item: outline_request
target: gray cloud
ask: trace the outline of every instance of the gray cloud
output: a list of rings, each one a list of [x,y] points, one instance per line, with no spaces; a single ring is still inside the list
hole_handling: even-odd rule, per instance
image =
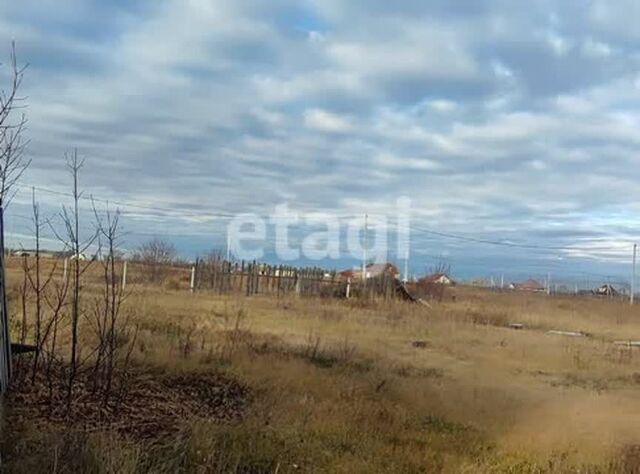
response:
[[[620,15],[620,5],[602,1],[582,2],[536,1],[525,4],[502,1],[423,2],[255,1],[178,0],[165,2],[4,2],[0,7],[0,46],[16,39],[20,56],[31,64],[25,85],[29,106],[32,167],[24,181],[60,190],[67,184],[62,158],[64,151],[77,146],[87,158],[86,188],[106,198],[202,213],[213,210],[270,212],[275,204],[286,200],[299,209],[361,214],[369,208],[392,209],[398,195],[411,195],[416,212],[430,227],[468,234],[504,235],[513,240],[565,244],[573,240],[605,237],[611,241],[633,239],[640,189],[638,125],[640,121],[639,38],[633,20],[637,2],[628,2],[628,14]],[[203,234],[214,228],[191,222],[183,231]],[[141,230],[140,217],[131,216],[131,227]],[[170,213],[167,228],[179,221]],[[443,248],[454,243],[438,240]]]

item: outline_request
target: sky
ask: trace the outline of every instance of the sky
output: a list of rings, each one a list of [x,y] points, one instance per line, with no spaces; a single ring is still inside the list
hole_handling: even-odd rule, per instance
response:
[[[84,191],[121,208],[129,248],[152,236],[167,236],[190,258],[213,247],[224,248],[227,216],[249,212],[268,216],[283,202],[296,212],[340,214],[347,221],[368,215],[393,216],[398,197],[411,198],[411,271],[418,273],[444,259],[457,274],[518,278],[554,273],[568,279],[628,278],[632,245],[640,232],[636,216],[640,210],[640,53],[640,2],[595,0],[534,1],[478,0],[387,1],[383,0],[235,0],[85,1],[24,0],[0,2],[0,57],[7,59],[14,39],[20,61],[28,63],[23,92],[28,98],[28,157],[33,161],[7,214],[11,243],[28,245],[30,186],[35,186],[43,210],[55,218],[70,183],[63,156],[74,148],[87,160],[80,180]],[[325,265],[342,266],[357,264],[357,259],[346,257]],[[0,68],[0,84],[6,84],[6,68]],[[275,259],[272,249],[266,248],[265,259]],[[87,233],[91,224],[86,200]]]

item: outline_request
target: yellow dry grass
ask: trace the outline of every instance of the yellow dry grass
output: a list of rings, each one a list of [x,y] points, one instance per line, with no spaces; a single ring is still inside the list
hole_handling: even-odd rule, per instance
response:
[[[133,356],[138,364],[161,367],[168,371],[223,371],[247,384],[253,392],[251,407],[243,421],[233,426],[216,426],[204,420],[185,420],[185,437],[172,443],[176,449],[151,459],[145,449],[103,434],[82,446],[92,454],[83,466],[103,473],[99,465],[115,465],[118,472],[525,472],[637,472],[640,467],[640,350],[612,345],[613,340],[640,340],[640,309],[621,302],[583,298],[493,292],[457,287],[455,296],[430,308],[417,304],[310,299],[227,296],[139,287],[128,304],[136,311],[140,332]],[[588,332],[590,337],[574,338],[546,334],[551,329]],[[523,323],[525,330],[507,329],[508,323]],[[41,453],[43,467],[53,458]]]

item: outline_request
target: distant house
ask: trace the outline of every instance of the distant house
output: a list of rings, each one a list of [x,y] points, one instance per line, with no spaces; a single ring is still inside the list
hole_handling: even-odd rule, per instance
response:
[[[616,296],[620,293],[614,287],[609,284],[605,284],[593,290],[592,293],[597,296],[606,296],[611,297]]]
[[[15,257],[35,257],[37,251],[33,249],[21,249],[19,250],[15,250],[10,254]],[[57,252],[40,249],[38,253],[41,258],[57,258]]]
[[[509,289],[518,291],[537,292],[544,292],[545,290],[544,286],[537,281],[533,279],[529,279],[525,281],[520,283],[512,283],[509,285]]]
[[[387,262],[385,263],[372,263],[367,265],[365,269],[365,278],[367,279],[379,277],[385,275],[389,275],[396,278],[400,273],[397,267],[391,263]],[[340,274],[343,278],[362,279],[362,267],[342,271]]]
[[[436,273],[425,277],[418,280],[418,285],[438,284],[448,286],[452,286],[456,284],[454,280],[445,273]]]
[[[81,261],[85,261],[87,260],[87,256],[83,253],[79,253],[81,254],[78,254],[78,260]],[[69,257],[71,260],[75,260],[76,259],[76,255],[75,254]]]

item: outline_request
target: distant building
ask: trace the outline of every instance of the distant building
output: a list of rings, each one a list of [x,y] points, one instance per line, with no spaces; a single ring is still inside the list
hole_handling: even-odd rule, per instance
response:
[[[620,293],[614,287],[609,284],[605,284],[593,290],[592,293],[597,296],[606,296],[611,297],[616,296]]]
[[[388,262],[384,263],[372,263],[367,265],[365,269],[365,278],[367,279],[379,277],[385,275],[389,275],[394,277],[398,277],[400,273],[397,267],[391,263]],[[342,271],[340,274],[343,278],[362,279],[362,267]]]
[[[438,284],[448,286],[452,286],[456,284],[454,280],[445,273],[436,273],[425,277],[418,280],[418,285]]]
[[[35,257],[36,253],[36,249],[21,249],[12,251],[11,256],[18,257]],[[59,252],[50,251],[41,249],[39,252],[39,256],[43,258],[57,258]]]
[[[537,292],[545,292],[545,287],[537,281],[533,279],[529,279],[525,281],[520,283],[512,283],[509,285],[509,289],[518,291]]]

